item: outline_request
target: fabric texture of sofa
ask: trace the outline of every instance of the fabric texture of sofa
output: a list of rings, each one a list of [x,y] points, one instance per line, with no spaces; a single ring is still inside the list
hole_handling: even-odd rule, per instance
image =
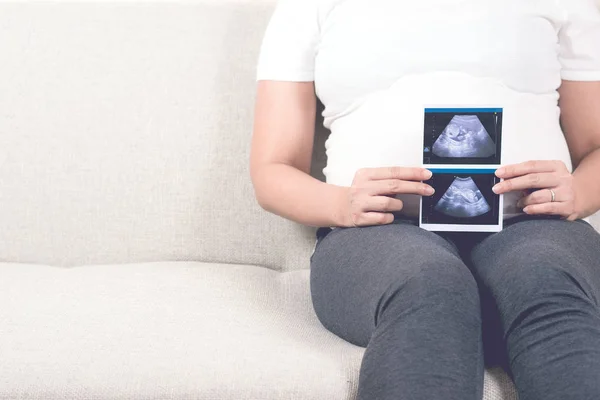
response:
[[[260,42],[274,5],[273,1],[203,0],[182,2],[61,2],[0,2],[0,280],[0,400],[117,399],[277,399],[354,400],[363,349],[345,342],[323,328],[314,314],[309,293],[309,257],[314,245],[314,229],[268,214],[257,205],[247,170],[255,89],[255,65]],[[501,368],[489,368],[485,376],[485,400],[516,400],[514,385]],[[322,179],[326,131],[318,128],[313,173]]]

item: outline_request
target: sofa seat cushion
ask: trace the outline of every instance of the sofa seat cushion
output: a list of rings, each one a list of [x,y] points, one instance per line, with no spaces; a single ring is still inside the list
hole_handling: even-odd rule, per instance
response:
[[[358,372],[364,349],[348,343],[324,329],[314,313],[310,299],[308,270],[282,273],[256,266],[189,262],[155,262],[137,264],[99,265],[64,268],[43,265],[0,263],[0,399],[181,399],[303,399],[353,399],[356,395]],[[485,400],[514,399],[514,387],[503,370],[497,368],[486,370]]]

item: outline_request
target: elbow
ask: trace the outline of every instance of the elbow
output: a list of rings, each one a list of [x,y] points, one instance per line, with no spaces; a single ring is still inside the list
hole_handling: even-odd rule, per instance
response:
[[[267,206],[264,194],[262,192],[260,186],[257,182],[255,178],[253,176],[252,181],[252,183],[254,195],[254,199],[255,201],[261,208],[266,209]]]
[[[267,196],[266,196],[255,188],[255,200],[258,205],[265,211],[272,213],[274,212],[270,202]]]
[[[256,202],[263,210],[271,212],[270,211],[269,204],[267,200],[263,194],[255,188],[254,191],[255,192],[255,196],[254,197]]]
[[[261,168],[251,165],[250,170],[250,175],[251,181],[253,188],[255,201],[260,207],[266,211],[270,211],[269,206],[268,200],[262,183],[263,179],[262,175],[264,175]]]

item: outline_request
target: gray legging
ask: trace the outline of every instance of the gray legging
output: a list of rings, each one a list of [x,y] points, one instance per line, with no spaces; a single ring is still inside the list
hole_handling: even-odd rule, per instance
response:
[[[502,232],[494,234],[470,233],[439,234],[422,230],[411,220],[396,220],[393,224],[352,228],[319,228],[317,245],[311,259],[311,288],[313,305],[320,321],[328,330],[350,342],[366,348],[360,371],[358,398],[362,400],[482,400],[484,366],[502,365],[515,383],[520,400],[600,400],[600,235],[585,221],[570,222],[554,218],[532,218],[527,216],[509,221]]]

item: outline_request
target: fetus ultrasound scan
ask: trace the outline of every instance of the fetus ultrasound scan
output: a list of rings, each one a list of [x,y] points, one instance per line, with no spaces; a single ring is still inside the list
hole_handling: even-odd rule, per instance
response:
[[[425,182],[435,188],[435,195],[422,197],[420,224],[423,228],[434,231],[471,231],[494,232],[501,230],[502,218],[502,197],[493,193],[492,187],[501,180],[494,175],[495,169],[430,169],[433,173],[432,179]]]
[[[501,164],[502,108],[425,108],[423,164],[480,164],[484,165]]]

